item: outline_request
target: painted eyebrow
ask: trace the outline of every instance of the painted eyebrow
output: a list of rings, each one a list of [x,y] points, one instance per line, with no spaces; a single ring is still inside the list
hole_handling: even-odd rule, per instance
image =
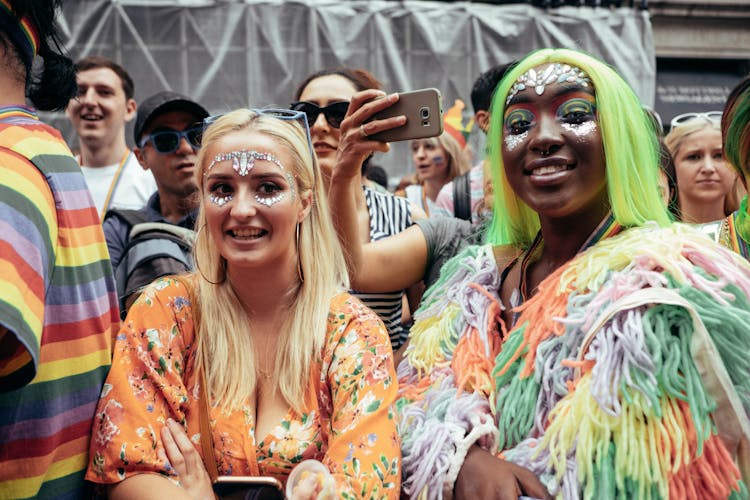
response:
[[[578,85],[572,85],[564,83],[561,83],[559,89],[555,91],[552,95],[553,98],[557,98],[567,93],[574,92],[581,92],[589,95],[595,98],[595,94],[592,89]],[[506,106],[506,109],[513,105],[527,103],[531,102],[531,96],[527,93],[522,95],[519,93],[514,96]]]

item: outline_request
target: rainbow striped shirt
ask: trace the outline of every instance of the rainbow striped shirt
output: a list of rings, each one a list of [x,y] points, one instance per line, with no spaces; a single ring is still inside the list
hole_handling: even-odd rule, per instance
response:
[[[84,478],[94,411],[110,364],[112,339],[119,325],[115,285],[100,221],[81,171],[58,131],[39,121],[34,112],[23,107],[0,107],[0,498],[82,498],[86,495]]]

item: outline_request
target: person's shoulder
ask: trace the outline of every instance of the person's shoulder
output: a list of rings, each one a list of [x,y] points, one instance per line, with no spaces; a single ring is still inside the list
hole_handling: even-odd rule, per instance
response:
[[[186,305],[190,306],[197,290],[197,278],[192,274],[186,274],[184,275],[175,275],[165,276],[157,279],[143,289],[138,301],[144,301],[148,302],[159,301],[168,304],[172,307],[179,309]]]
[[[711,275],[726,273],[727,265],[744,275],[750,273],[750,264],[740,255],[721,245],[699,228],[693,225],[682,223],[673,223],[664,227],[650,223],[643,226],[629,228],[612,237],[600,241],[577,258],[581,263],[576,266],[580,269],[603,269],[620,270],[627,266],[650,262],[651,268],[655,265],[664,272],[672,273],[678,269],[699,268]]]

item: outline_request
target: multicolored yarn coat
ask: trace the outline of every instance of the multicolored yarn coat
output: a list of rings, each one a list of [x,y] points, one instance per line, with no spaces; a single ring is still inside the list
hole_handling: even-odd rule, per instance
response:
[[[471,247],[447,264],[439,282],[426,294],[411,333],[407,356],[399,368],[404,490],[410,497],[448,498],[468,449],[475,443],[535,472],[552,494],[563,499],[634,498],[748,498],[740,469],[747,471],[746,453],[750,428],[746,415],[750,407],[750,358],[744,348],[750,344],[750,263],[686,226],[676,224],[666,229],[651,227],[629,229],[586,250],[543,281],[536,295],[520,306],[517,324],[505,337],[499,324],[500,303],[497,295],[501,279],[491,246]]]

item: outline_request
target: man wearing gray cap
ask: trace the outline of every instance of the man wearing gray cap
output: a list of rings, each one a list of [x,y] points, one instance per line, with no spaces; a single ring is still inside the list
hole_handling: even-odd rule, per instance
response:
[[[183,95],[169,91],[162,91],[148,98],[139,106],[134,129],[135,148],[133,152],[143,168],[152,172],[158,189],[149,199],[145,208],[136,211],[122,210],[110,210],[105,217],[103,226],[112,265],[116,272],[115,276],[118,281],[118,289],[125,285],[119,282],[118,267],[131,240],[131,231],[134,225],[146,222],[153,223],[168,223],[191,231],[194,227],[198,202],[196,197],[197,189],[194,173],[203,119],[209,115],[205,108]]]

